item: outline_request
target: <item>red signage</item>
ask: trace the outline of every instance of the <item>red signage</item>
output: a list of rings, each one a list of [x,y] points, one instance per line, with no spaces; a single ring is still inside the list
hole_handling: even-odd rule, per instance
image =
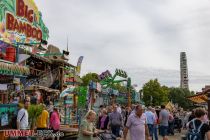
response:
[[[29,37],[30,38],[30,37],[38,40],[39,42],[42,39],[42,31],[41,31],[42,30],[32,25],[33,22],[34,22],[34,11],[31,9],[28,8],[28,6],[26,5],[23,0],[18,0],[16,1],[16,14],[19,18],[17,18],[15,16],[10,13],[8,13],[6,14],[6,28],[7,30],[11,30],[11,31],[17,31],[18,33],[21,33],[26,35],[26,37]],[[21,21],[19,18],[23,18],[26,19],[29,22]]]

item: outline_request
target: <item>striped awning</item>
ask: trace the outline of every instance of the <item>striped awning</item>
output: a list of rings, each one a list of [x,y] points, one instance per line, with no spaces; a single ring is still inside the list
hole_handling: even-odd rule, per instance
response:
[[[198,95],[194,95],[187,98],[193,102],[200,104],[202,103],[206,103],[208,99],[207,94],[196,94]]]
[[[3,60],[0,60],[0,74],[5,75],[17,75],[15,76],[19,75],[26,76],[30,74],[29,68],[24,66],[22,66],[15,64],[11,63],[10,65],[10,63]]]

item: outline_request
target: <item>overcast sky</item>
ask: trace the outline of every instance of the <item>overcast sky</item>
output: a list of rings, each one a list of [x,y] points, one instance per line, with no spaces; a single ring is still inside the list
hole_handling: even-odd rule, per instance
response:
[[[79,56],[84,55],[84,60],[82,66],[82,74],[89,72],[102,72],[108,69],[113,70],[116,68],[123,68],[131,75],[134,83],[141,87],[143,83],[152,78],[158,78],[162,84],[169,86],[179,86],[179,70],[180,52],[184,50],[187,54],[190,83],[190,89],[198,91],[207,84],[210,84],[210,69],[210,0],[34,0],[42,13],[44,21],[50,32],[50,38],[48,42],[57,46],[64,50],[67,45],[67,35],[69,38],[70,58],[70,62],[75,65]]]

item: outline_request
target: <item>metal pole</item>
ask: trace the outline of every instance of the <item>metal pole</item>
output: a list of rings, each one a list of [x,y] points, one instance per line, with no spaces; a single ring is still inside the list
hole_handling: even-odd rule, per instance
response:
[[[129,78],[127,79],[127,83],[128,97],[128,107],[131,107],[131,78]]]
[[[130,86],[128,89],[128,107],[131,107],[131,99]]]

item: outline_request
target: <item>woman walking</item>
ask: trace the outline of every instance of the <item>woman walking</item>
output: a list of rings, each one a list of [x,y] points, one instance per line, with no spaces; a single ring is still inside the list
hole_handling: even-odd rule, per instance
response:
[[[53,111],[50,118],[50,127],[53,131],[53,133],[55,133],[59,132],[60,128],[60,119],[58,111],[58,108],[54,107]],[[59,137],[57,137],[57,140],[59,140]],[[53,136],[53,140],[55,139]]]

